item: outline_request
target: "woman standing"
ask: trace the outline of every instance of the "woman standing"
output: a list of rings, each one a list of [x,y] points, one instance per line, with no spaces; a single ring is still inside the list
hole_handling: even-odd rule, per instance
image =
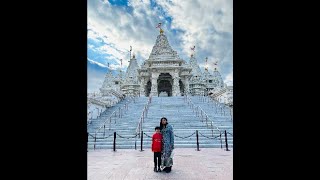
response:
[[[162,155],[161,155],[164,160],[163,161],[162,168],[164,168],[163,170],[167,172],[168,173],[170,172],[173,164],[173,161],[171,157],[171,154],[174,148],[174,138],[173,129],[171,125],[167,123],[167,119],[168,118],[162,117],[160,121],[160,126],[161,132],[163,136],[163,142]]]

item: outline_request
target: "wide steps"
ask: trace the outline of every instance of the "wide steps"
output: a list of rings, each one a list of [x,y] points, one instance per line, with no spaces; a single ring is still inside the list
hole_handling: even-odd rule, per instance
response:
[[[148,135],[143,135],[143,150],[149,150],[151,146],[151,136],[153,135],[155,126],[159,126],[161,117],[167,117],[169,123],[173,126],[175,138],[175,148],[196,148],[196,129],[199,133],[199,148],[221,148],[221,139],[222,141],[223,148],[225,148],[225,143],[224,130],[227,130],[227,132],[233,134],[233,123],[230,116],[226,110],[226,115],[221,115],[220,109],[216,110],[212,102],[211,104],[202,102],[196,97],[191,98],[194,104],[200,107],[208,114],[209,118],[207,122],[196,114],[185,101],[183,97],[152,97],[152,101],[148,109],[147,115],[144,119],[142,126],[143,132]],[[92,149],[95,144],[97,149],[113,149],[113,135],[114,131],[123,138],[116,136],[116,149],[134,149],[135,147],[140,150],[141,137],[139,136],[135,137],[136,129],[142,113],[143,109],[147,103],[148,99],[147,97],[142,98],[136,98],[135,102],[130,102],[128,111],[123,114],[121,118],[117,117],[112,118],[111,126],[109,131],[109,122],[106,123],[106,129],[102,129],[96,134],[97,138],[95,142],[93,137],[89,136],[88,139],[88,148]],[[108,117],[108,113],[104,112],[99,119],[95,121],[90,129],[89,133],[95,135],[93,129],[100,127]],[[233,136],[228,133],[228,147],[233,148]],[[215,129],[211,130],[211,121],[213,121],[213,125],[219,127],[222,134],[220,141],[220,133]],[[116,118],[116,124],[114,124],[114,118]],[[183,138],[192,135],[193,136],[187,138]]]

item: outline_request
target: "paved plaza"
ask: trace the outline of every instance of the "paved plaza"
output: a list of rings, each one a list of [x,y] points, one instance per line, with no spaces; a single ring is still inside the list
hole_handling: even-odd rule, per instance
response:
[[[229,152],[224,149],[216,148],[203,148],[198,151],[193,148],[176,148],[174,151],[174,164],[170,173],[160,172],[154,172],[153,169],[154,166],[153,161],[153,154],[150,149],[144,149],[144,151],[129,149],[119,149],[115,152],[111,149],[88,150],[88,180],[150,180],[154,179],[165,180],[207,180],[233,180],[233,151],[232,147]]]

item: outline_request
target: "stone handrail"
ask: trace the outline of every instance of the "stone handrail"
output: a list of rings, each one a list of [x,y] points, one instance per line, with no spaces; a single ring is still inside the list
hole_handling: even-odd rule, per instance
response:
[[[224,88],[222,89],[216,93],[212,94],[211,96],[214,98],[218,96],[219,96],[227,91],[227,90],[228,89]]]
[[[186,95],[185,97],[187,102],[191,104],[193,108],[194,107],[197,107],[194,109],[200,109],[203,114],[204,114],[206,118],[206,123],[208,128],[208,121],[211,121],[211,126],[212,130],[216,129],[219,133],[221,133],[220,129],[216,126],[214,125],[212,120],[211,120],[207,114],[200,106],[196,106],[192,101],[191,98]],[[202,122],[202,119],[201,120]]]
[[[143,122],[144,122],[144,118],[147,114],[149,107],[150,104],[152,100],[152,97],[150,93],[146,106],[145,104],[145,106],[141,114],[140,119],[137,126],[136,130],[136,134],[141,134]]]
[[[96,135],[99,131],[101,129],[104,127],[105,129],[105,125],[107,122],[109,118],[109,128],[110,130],[111,122],[111,118],[114,114],[116,117],[116,114],[118,110],[116,110],[112,112],[111,115],[107,118],[106,119],[98,129],[97,127],[97,130],[95,132]],[[128,105],[132,100],[133,102],[133,98],[131,98],[127,101],[129,102],[127,102],[123,105],[123,109],[128,109]],[[120,117],[120,113],[119,111],[119,115]],[[118,108],[121,109],[121,107]],[[116,124],[116,121],[115,122]]]

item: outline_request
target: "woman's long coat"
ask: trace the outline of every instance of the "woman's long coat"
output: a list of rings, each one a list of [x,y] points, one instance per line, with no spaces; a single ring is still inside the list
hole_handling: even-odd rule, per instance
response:
[[[170,157],[172,152],[174,148],[174,135],[172,126],[169,124],[167,124],[165,128],[164,126],[162,130],[161,131],[161,132],[163,136],[163,140],[162,157],[162,166],[169,167],[173,165],[172,157],[171,159]]]

